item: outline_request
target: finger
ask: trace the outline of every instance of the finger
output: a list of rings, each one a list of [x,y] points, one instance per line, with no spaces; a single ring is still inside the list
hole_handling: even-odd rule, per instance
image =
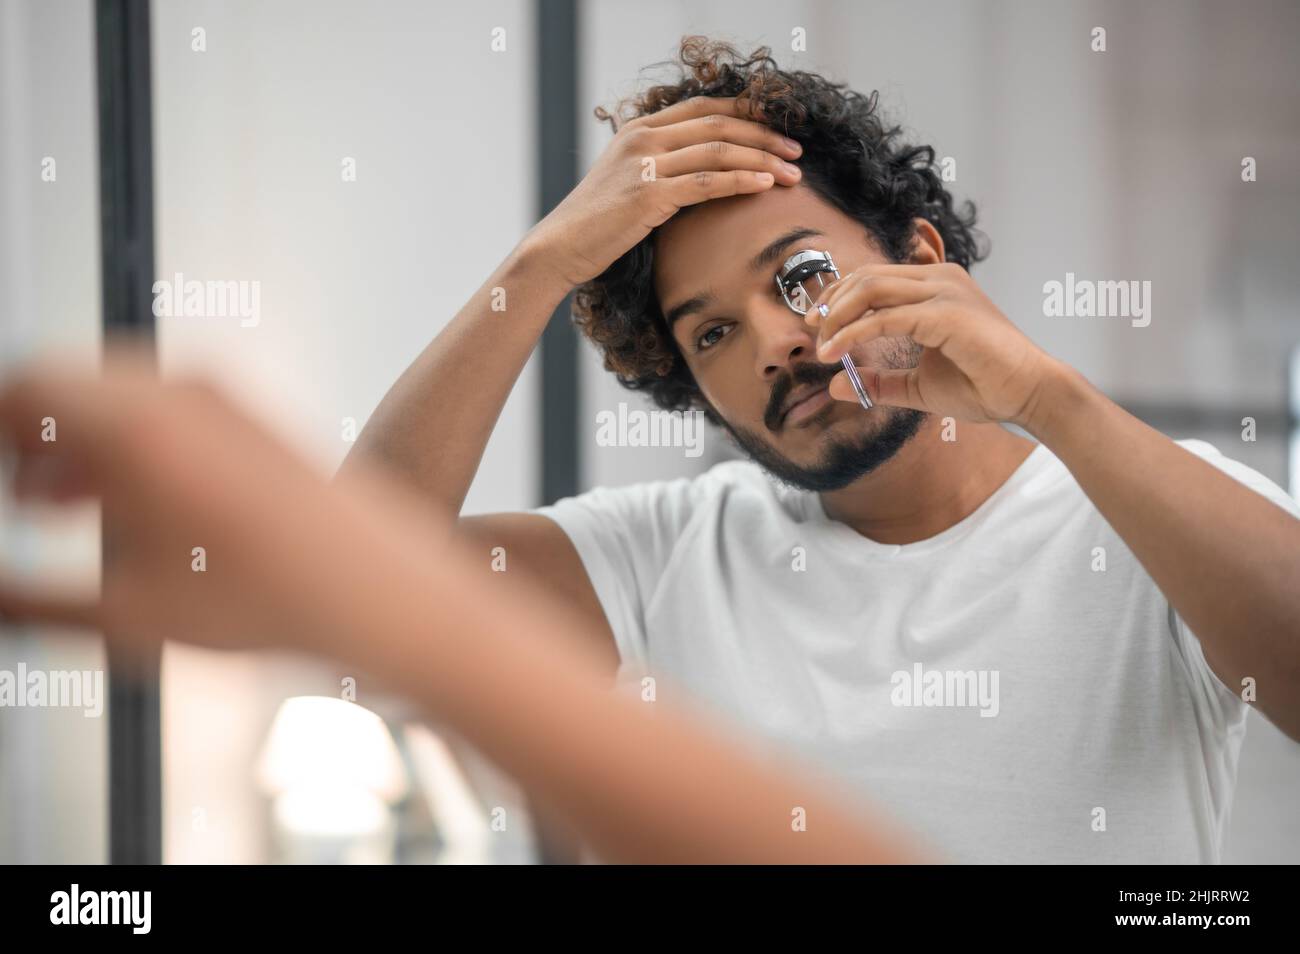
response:
[[[802,149],[797,142],[760,123],[724,115],[715,114],[675,124],[657,131],[655,140],[665,152],[693,145],[722,140],[736,144],[762,149],[784,158],[794,158],[802,154]]]
[[[813,310],[818,303],[831,305],[837,297],[864,279],[876,277],[889,277],[909,279],[926,282],[935,282],[948,277],[942,272],[937,270],[941,266],[912,264],[880,263],[860,266],[844,277],[825,286],[813,302]]]
[[[818,330],[818,345],[830,337],[823,327],[832,314],[838,315],[842,320],[851,315],[856,318],[862,318],[867,309],[847,309],[842,303],[868,276],[855,272],[823,289],[817,300],[812,303],[805,314],[805,322]]]
[[[802,177],[798,167],[769,152],[756,148],[717,140],[712,142],[696,144],[659,156],[655,161],[656,176],[672,177],[704,170],[736,170],[765,171],[773,174],[776,179],[784,184],[793,185]]]
[[[153,383],[148,370],[150,359],[135,345],[111,344],[104,355],[102,371],[87,362],[36,360],[12,372],[0,385],[0,437],[18,453],[20,473],[25,466],[50,474],[55,466],[63,468],[63,478],[75,477],[82,485],[93,484],[122,464],[124,434],[140,420],[142,411],[148,406]],[[30,468],[25,479],[33,479]]]
[[[43,593],[27,587],[21,587],[4,579],[0,579],[0,620],[9,623],[20,623],[76,627],[94,630],[102,630],[101,605],[98,600],[86,597],[83,592],[71,593],[46,589]]]
[[[672,202],[679,208],[718,198],[741,194],[750,194],[764,191],[774,186],[775,180],[771,173],[746,171],[705,171],[661,180]]]
[[[61,503],[93,496],[99,491],[95,479],[82,463],[66,455],[60,456],[34,453],[19,459],[12,484],[14,498],[21,502],[40,500]]]
[[[824,319],[822,315],[822,304],[828,312],[833,304],[862,282],[875,274],[864,268],[859,268],[842,277],[822,287],[810,306],[805,319],[815,326],[820,324]]]
[[[12,493],[20,500],[42,499],[60,500],[83,495],[95,488],[104,461],[110,458],[108,424],[100,415],[107,402],[93,400],[90,394],[82,392],[90,373],[79,373],[66,365],[55,366],[45,364],[28,366],[6,381],[0,393],[0,437],[14,456],[4,459],[6,479],[12,466]]]
[[[933,300],[919,304],[899,306],[877,311],[870,316],[851,323],[817,348],[818,359],[829,363],[840,359],[843,354],[876,338],[909,336],[924,347],[940,349],[947,339],[949,323],[944,310],[939,309]]]
[[[873,403],[879,405],[911,408],[924,411],[933,410],[926,405],[919,388],[919,375],[916,369],[899,369],[877,370],[870,368],[856,368],[862,383]],[[844,370],[831,379],[828,390],[832,398],[856,403],[858,398]]]
[[[38,445],[52,451],[57,442],[58,414],[68,414],[82,424],[87,437],[95,438],[97,448],[110,444],[119,429],[127,426],[120,413],[133,411],[145,395],[142,383],[145,379],[148,359],[136,344],[112,343],[106,349],[101,368],[84,359],[36,359],[9,373],[0,385],[0,434],[20,449]],[[50,427],[45,417],[53,417],[54,427]]]
[[[859,276],[854,272],[837,279],[833,280],[821,286],[814,297],[810,301],[808,309],[804,316],[805,323],[815,326],[819,326],[823,319],[819,306],[825,304],[829,309],[829,303],[836,297],[843,294],[844,290],[859,280]]]
[[[681,101],[656,112],[632,120],[625,125],[658,128],[709,115],[725,115],[740,118],[758,119],[762,114],[761,105],[742,97],[696,96]]]
[[[914,279],[882,276],[864,276],[841,290],[828,305],[824,315],[815,307],[809,311],[820,316],[819,335],[820,340],[828,340],[850,323],[868,316],[877,309],[919,303],[935,297],[939,292],[939,287],[933,283],[920,282]]]

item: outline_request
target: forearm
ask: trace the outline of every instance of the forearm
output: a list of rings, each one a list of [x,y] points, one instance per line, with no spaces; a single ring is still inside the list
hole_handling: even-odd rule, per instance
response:
[[[301,631],[312,633],[314,649],[359,666],[428,707],[543,800],[561,810],[605,860],[636,862],[888,862],[916,858],[897,836],[864,825],[862,815],[837,805],[810,776],[789,773],[747,756],[724,739],[658,702],[648,703],[609,691],[607,671],[591,657],[577,631],[583,622],[525,578],[503,573],[490,580],[469,570],[458,549],[447,550],[436,564],[412,542],[409,554],[393,557],[390,548],[351,548],[367,555],[335,580],[316,576],[311,583],[321,615]],[[336,529],[385,534],[384,526],[372,517],[355,522],[336,509]],[[415,538],[409,526],[386,533],[388,542]],[[797,832],[792,825],[795,808],[803,808],[808,828]]]
[[[1061,364],[1049,382],[1028,430],[1060,458],[1096,507],[1123,539],[1200,641],[1208,661],[1228,685],[1239,685],[1242,678],[1253,677],[1259,686],[1258,706],[1293,737],[1300,738],[1300,523],[1275,504],[1122,410],[1072,369]]]
[[[487,279],[469,301],[395,382],[373,413],[343,465],[348,470],[361,460],[377,463],[415,487],[425,497],[454,515],[459,513],[500,412],[552,314],[570,290],[546,259],[547,251],[526,237]]]

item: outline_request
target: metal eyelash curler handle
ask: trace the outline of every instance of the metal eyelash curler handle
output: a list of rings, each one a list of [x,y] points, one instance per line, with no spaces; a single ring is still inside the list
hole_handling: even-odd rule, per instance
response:
[[[864,409],[870,409],[874,406],[868,395],[857,371],[849,355],[845,354],[841,357],[841,361],[846,371],[847,375],[858,398]]]
[[[821,275],[823,271],[830,271],[838,281],[840,276],[829,252],[802,251],[790,257],[776,276],[776,282],[787,305],[798,314],[806,314],[806,307],[801,311],[791,299],[787,283],[798,285],[806,303],[807,293],[801,282],[816,273],[819,286],[826,287]],[[870,410],[874,405],[869,397],[850,356],[846,354],[841,357],[841,362],[847,373],[848,378],[862,406]],[[818,311],[824,318],[828,312],[827,306],[823,303],[818,305]],[[825,268],[818,267],[817,262],[825,262]],[[791,272],[798,277],[785,278]]]

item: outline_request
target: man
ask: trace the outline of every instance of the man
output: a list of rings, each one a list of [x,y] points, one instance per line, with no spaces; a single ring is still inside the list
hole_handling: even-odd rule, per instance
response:
[[[401,472],[432,499],[458,513],[500,409],[555,306],[575,287],[579,323],[621,381],[668,409],[700,409],[752,458],[720,465],[700,477],[593,491],[528,513],[461,518],[458,530],[488,553],[495,546],[570,600],[602,637],[598,650],[661,696],[687,696],[840,773],[956,861],[1212,862],[1220,859],[1248,703],[1300,740],[1300,510],[1275,484],[1200,441],[1174,442],[1125,413],[1065,363],[1039,350],[980,290],[967,271],[981,257],[970,206],[958,212],[933,167],[933,149],[908,145],[868,99],[811,74],[781,71],[769,57],[690,37],[681,48],[682,82],[652,88],[631,104],[610,145],[572,194],[531,231],[384,398],[352,453]],[[830,253],[842,277],[797,310],[774,280],[793,254]],[[849,354],[875,406],[863,409],[839,360]]]

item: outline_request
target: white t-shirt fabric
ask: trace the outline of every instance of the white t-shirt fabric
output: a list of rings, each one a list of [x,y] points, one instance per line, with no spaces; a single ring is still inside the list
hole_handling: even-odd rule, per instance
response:
[[[608,619],[621,657],[620,678],[638,687],[649,674],[660,701],[682,692],[690,705],[825,771],[950,861],[961,863],[1218,863],[1222,855],[1248,706],[1209,669],[1196,637],[1059,459],[1040,443],[1001,487],[968,517],[932,538],[902,546],[878,543],[827,517],[817,494],[782,485],[751,461],[727,461],[696,477],[595,489],[534,510],[554,520],[574,543]],[[1176,442],[1299,517],[1300,507],[1272,481],[1201,440]]]

